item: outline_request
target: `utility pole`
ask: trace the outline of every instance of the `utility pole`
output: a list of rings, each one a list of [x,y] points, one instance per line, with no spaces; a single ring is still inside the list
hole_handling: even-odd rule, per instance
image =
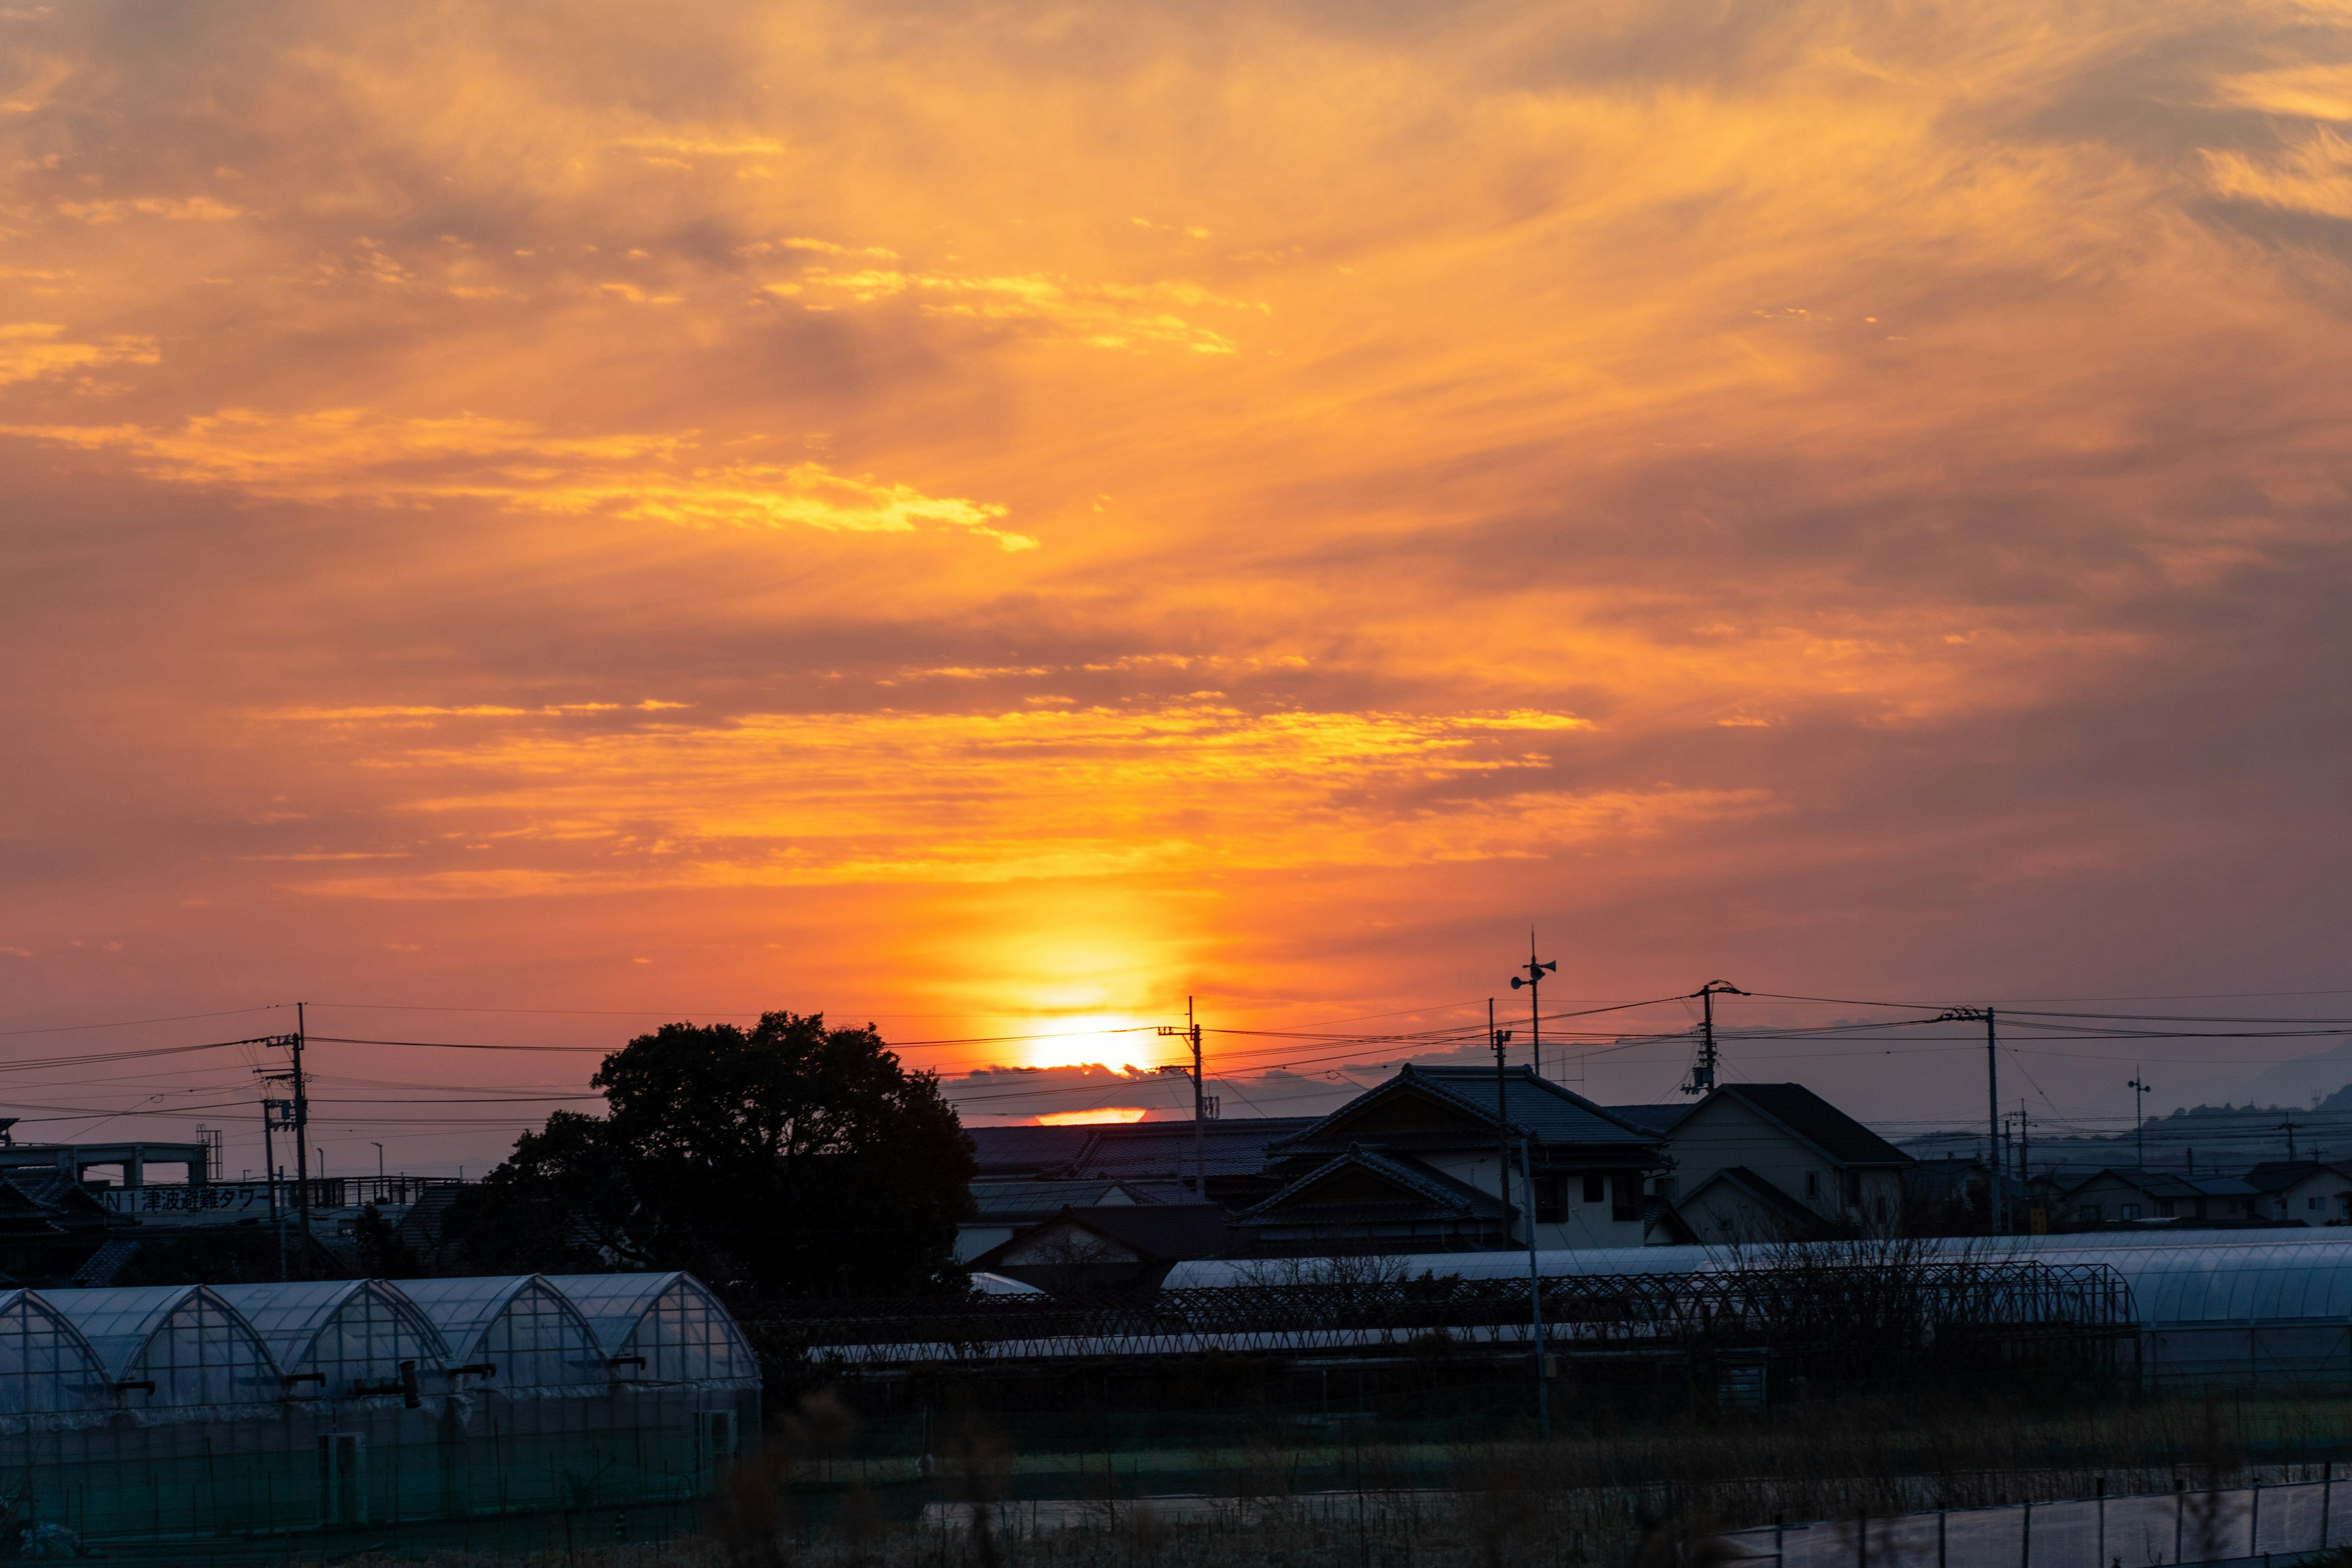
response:
[[[1192,1081],[1196,1201],[1206,1202],[1205,1179],[1205,1104],[1202,1066],[1202,1029],[1194,1016],[1194,997],[1187,996],[1187,1025],[1181,1027],[1160,1026],[1154,1031],[1160,1037],[1181,1037],[1188,1041],[1192,1056],[1191,1077]],[[1172,1073],[1183,1070],[1177,1068],[1162,1068],[1161,1072]]]
[[[1515,990],[1525,986],[1529,990],[1532,1058],[1536,1077],[1541,1078],[1539,1012],[1538,994],[1540,982],[1544,974],[1557,971],[1557,962],[1538,962],[1536,956],[1535,934],[1530,929],[1530,959],[1524,967],[1525,974],[1515,974],[1509,982]]]
[[[1498,1141],[1498,1188],[1502,1205],[1504,1246],[1510,1243],[1514,1219],[1508,1177],[1510,1131],[1506,1101],[1506,1048],[1511,1034],[1496,1028],[1494,998],[1489,997],[1487,1003],[1490,1044],[1495,1054],[1497,1131]]]
[[[1726,982],[1714,979],[1689,995],[1703,1002],[1702,1037],[1699,1055],[1689,1079],[1681,1088],[1685,1094],[1703,1095],[1712,1092],[1716,1086],[1719,1056],[1713,1027],[1712,1003],[1717,994],[1745,995],[1748,994]]]
[[[1206,1204],[1205,1172],[1205,1103],[1202,1029],[1195,1016],[1193,996],[1187,994],[1187,1032],[1192,1051],[1194,1100],[1195,1184],[1198,1200]]]
[[[1989,1231],[1993,1235],[2006,1234],[2004,1195],[2001,1190],[2000,1147],[2002,1135],[2001,1118],[1998,1106],[1997,1021],[1994,1008],[1954,1007],[1940,1012],[1933,1022],[1983,1021],[1986,1026],[1989,1109],[1987,1157]]]
[[[2153,1087],[2144,1080],[2144,1067],[2136,1067],[2136,1077],[2127,1082],[2127,1087],[2135,1092],[2135,1121],[2136,1157],[2140,1170],[2145,1172],[2144,1100]]]
[[[2288,1163],[2294,1163],[2297,1161],[2295,1129],[2290,1115],[2280,1126],[2287,1134]]]
[[[1546,1352],[1540,1296],[1541,1283],[1534,1222],[1535,1196],[1532,1183],[1532,1162],[1528,1142],[1523,1138],[1520,1145],[1527,1210],[1529,1216],[1528,1247],[1531,1285],[1531,1311],[1539,1437],[1548,1443],[1550,1434],[1548,1382],[1546,1378]]]
[[[306,1243],[311,1239],[310,1194],[308,1184],[307,1083],[302,1064],[306,1030],[303,1003],[297,1002],[297,1030],[292,1036],[277,1037],[268,1043],[288,1047],[291,1054],[291,1124],[296,1144],[296,1204],[301,1233]]]
[[[278,1124],[281,1105],[290,1113],[290,1104],[268,1097],[268,1086],[274,1075],[264,1075],[263,1125],[266,1182],[268,1185],[269,1221],[276,1241],[278,1277],[280,1283],[286,1280],[285,1238],[279,1193],[279,1184],[274,1156],[273,1131]]]

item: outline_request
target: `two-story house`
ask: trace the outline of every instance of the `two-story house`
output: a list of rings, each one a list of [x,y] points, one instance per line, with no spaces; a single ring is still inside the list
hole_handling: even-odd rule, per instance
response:
[[[1661,1138],[1522,1067],[1497,1075],[1490,1068],[1407,1066],[1393,1078],[1297,1133],[1267,1144],[1268,1173],[1283,1181],[1279,1190],[1238,1215],[1237,1249],[1266,1257],[1330,1251],[1392,1253],[1521,1247],[1532,1240],[1543,1248],[1643,1246],[1646,1184],[1664,1165]],[[1506,1144],[1508,1148],[1509,1191],[1500,1185]],[[1530,1170],[1521,1175],[1522,1147]]]
[[[1691,1104],[1610,1108],[1616,1118],[1646,1126],[1664,1139],[1674,1165],[1663,1189],[1684,1226],[1701,1242],[1776,1242],[1838,1233],[1894,1234],[1903,1224],[1903,1176],[1915,1161],[1802,1084],[1723,1084]]]

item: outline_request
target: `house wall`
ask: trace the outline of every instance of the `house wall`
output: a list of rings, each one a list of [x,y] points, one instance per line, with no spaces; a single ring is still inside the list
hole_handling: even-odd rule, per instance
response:
[[[1598,1203],[1584,1202],[1582,1181],[1571,1178],[1567,1184],[1564,1220],[1534,1226],[1536,1245],[1540,1248],[1569,1249],[1643,1246],[1644,1236],[1637,1204],[1635,1219],[1622,1222],[1612,1218],[1612,1204],[1606,1188]],[[1482,1157],[1463,1153],[1432,1153],[1420,1156],[1423,1163],[1451,1177],[1489,1194],[1496,1193],[1497,1153],[1489,1152]],[[1514,1240],[1523,1245],[1527,1238],[1528,1195],[1514,1162],[1510,1197],[1516,1218]],[[1610,1179],[1640,1182],[1640,1172],[1612,1173]]]
[[[1780,1216],[1758,1205],[1728,1184],[1719,1184],[1679,1207],[1685,1221],[1705,1244],[1768,1245],[1788,1239]]]
[[[2222,1221],[2264,1216],[2274,1213],[2275,1203],[2261,1194],[2161,1195],[2147,1194],[2126,1177],[2102,1174],[2050,1205],[2053,1223],[2130,1223],[2136,1221],[2196,1220]],[[2137,1214],[2126,1214],[2128,1205],[2137,1205]]]
[[[2352,1219],[2352,1180],[2332,1172],[2320,1172],[2272,1198],[2263,1200],[2266,1216],[2315,1226]]]
[[[2128,1182],[2114,1176],[2099,1176],[2074,1191],[2060,1203],[2058,1218],[2068,1223],[2118,1223],[2127,1218],[2147,1219],[2158,1218],[2155,1202]],[[2137,1213],[2126,1215],[2126,1205],[2137,1205]]]
[[[1850,1205],[1843,1200],[1843,1169],[1804,1141],[1791,1135],[1743,1103],[1726,1096],[1712,1096],[1674,1128],[1668,1145],[1676,1165],[1668,1182],[1668,1197],[1696,1193],[1717,1172],[1742,1165],[1832,1221],[1847,1218]],[[1859,1216],[1865,1225],[1895,1225],[1902,1217],[1900,1173],[1890,1169],[1862,1170]]]

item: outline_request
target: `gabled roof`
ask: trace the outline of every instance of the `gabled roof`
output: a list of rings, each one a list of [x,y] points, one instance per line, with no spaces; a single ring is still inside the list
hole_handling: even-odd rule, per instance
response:
[[[1240,1215],[1244,1222],[1297,1209],[1300,1197],[1341,1171],[1354,1169],[1398,1191],[1400,1204],[1414,1204],[1461,1217],[1501,1217],[1500,1199],[1410,1158],[1395,1156],[1353,1145],[1341,1153],[1319,1164]],[[1357,1208],[1365,1206],[1360,1199],[1339,1206]]]
[[[1045,1217],[1063,1208],[1143,1203],[1191,1203],[1190,1186],[1169,1182],[1029,1180],[978,1180],[971,1184],[973,1220],[1006,1222]]]
[[[1772,1084],[1738,1083],[1718,1086],[1688,1114],[1694,1115],[1718,1100],[1738,1102],[1810,1143],[1840,1164],[1908,1167],[1916,1161],[1804,1085],[1790,1083]]]
[[[1488,1068],[1407,1066],[1397,1075],[1297,1132],[1268,1146],[1272,1153],[1310,1153],[1358,1142],[1351,1126],[1375,1107],[1416,1097],[1444,1107],[1465,1122],[1465,1137],[1427,1132],[1380,1138],[1388,1144],[1484,1146],[1497,1138],[1496,1073]],[[1540,1146],[1609,1149],[1633,1154],[1655,1148],[1661,1138],[1522,1067],[1503,1073],[1504,1125],[1512,1138],[1528,1137]]]
[[[2345,1164],[2315,1161],[2273,1162],[2257,1164],[2243,1173],[2242,1181],[2253,1189],[2269,1194],[2283,1193],[2307,1180],[2323,1175],[2344,1177],[2349,1173]]]
[[[1217,1257],[1224,1251],[1230,1217],[1221,1205],[1210,1204],[1166,1205],[1066,1207],[1035,1226],[1027,1227],[973,1260],[971,1268],[985,1270],[992,1261],[1053,1226],[1069,1225],[1116,1243],[1147,1261],[1168,1263]]]
[[[1800,1237],[1820,1229],[1824,1224],[1824,1216],[1778,1187],[1775,1184],[1746,1166],[1731,1166],[1717,1171],[1692,1194],[1680,1200],[1679,1208],[1692,1210],[1702,1196],[1719,1185],[1730,1187],[1779,1221],[1792,1236]],[[1696,1226],[1685,1216],[1685,1223],[1696,1231]]]
[[[2094,1183],[2107,1177],[2152,1197],[2183,1199],[2217,1196],[2236,1197],[2254,1195],[2259,1190],[2236,1177],[2189,1177],[2173,1173],[2106,1166],[2084,1176],[2064,1189],[2061,1199],[2069,1198]]]

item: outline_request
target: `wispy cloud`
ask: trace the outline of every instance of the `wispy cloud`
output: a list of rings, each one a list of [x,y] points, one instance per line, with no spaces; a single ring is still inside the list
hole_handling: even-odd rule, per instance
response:
[[[54,323],[21,322],[0,325],[0,385],[113,364],[152,364],[158,361],[158,351],[152,338],[124,336],[96,342],[73,341],[65,336],[67,328]]]
[[[468,416],[397,419],[354,408],[281,416],[234,409],[189,420],[178,430],[160,431],[135,426],[0,426],[0,434],[68,446],[127,450],[152,477],[188,484],[231,487],[257,496],[323,503],[414,506],[480,500],[518,510],[599,515],[688,526],[801,526],[836,531],[903,533],[931,527],[953,528],[991,539],[1006,551],[1035,548],[1035,539],[995,527],[1007,507],[958,498],[929,496],[908,486],[835,472],[819,462],[695,464],[697,444],[689,435],[621,434],[582,437],[553,436],[520,422]]]
[[[1728,969],[1952,995],[2326,986],[2352,905],[2341,857],[2352,443],[2352,18],[2291,0],[1872,8],[1813,0],[1705,9],[1499,3],[1460,13],[1301,5],[1073,9],[1042,28],[970,8],[909,27],[838,0],[646,15],[596,5],[551,32],[472,0],[416,13],[339,0],[173,12],[59,6],[17,31],[0,121],[0,716],[40,763],[0,784],[13,943],[41,953],[39,1007],[117,1017],[119,979],[71,970],[72,941],[142,922],[141,971],[159,991],[215,987],[226,947],[390,985],[638,1005],[653,973],[704,996],[1076,1016],[1222,989],[1346,1015],[1453,997],[1537,921],[1601,994],[1663,994]]]
[[[796,279],[768,284],[769,292],[819,309],[908,298],[927,314],[1013,325],[1110,350],[1167,345],[1202,353],[1228,354],[1237,352],[1234,339],[1176,312],[1214,308],[1225,311],[1265,311],[1265,306],[1220,298],[1192,284],[1170,282],[1141,285],[1080,283],[1045,275],[968,276],[876,267],[844,272],[811,266]]]

